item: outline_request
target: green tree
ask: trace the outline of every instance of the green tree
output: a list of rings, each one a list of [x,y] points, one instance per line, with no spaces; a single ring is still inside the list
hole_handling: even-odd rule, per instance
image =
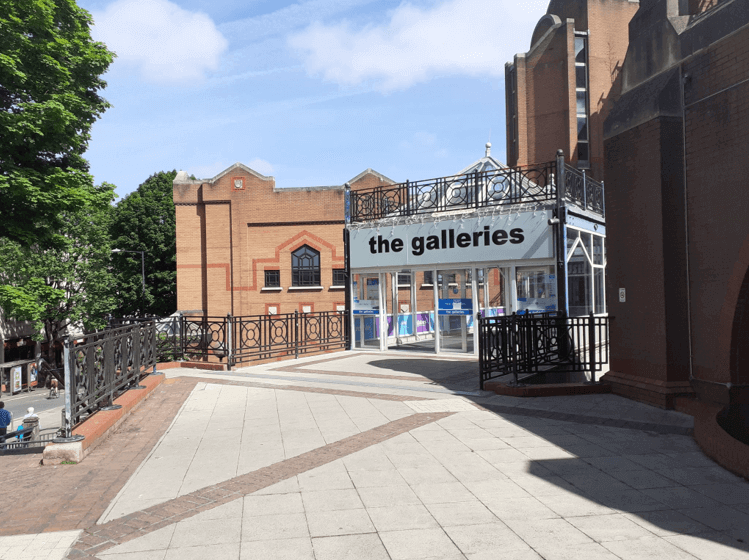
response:
[[[106,183],[98,187],[93,187],[87,198],[89,202],[78,210],[62,212],[63,224],[59,232],[60,241],[56,247],[46,248],[35,245],[29,247],[6,238],[0,238],[0,305],[8,318],[33,322],[41,339],[48,342],[58,339],[68,324],[89,332],[106,326],[106,315],[114,309],[113,289],[114,279],[111,269],[111,245],[107,236],[113,210],[114,186]]]
[[[112,262],[117,281],[116,286],[118,315],[148,315],[167,316],[176,311],[176,222],[172,191],[172,185],[177,171],[165,172],[161,171],[151,176],[134,191],[119,201],[115,209],[110,231],[113,247],[128,251],[144,251],[146,293],[142,294],[141,255],[134,253],[121,253],[114,256]]]
[[[96,194],[84,155],[88,144],[91,126],[109,105],[98,93],[107,84],[99,77],[106,71],[114,56],[102,43],[94,42],[90,36],[91,15],[76,5],[74,0],[0,0],[0,236],[23,245],[64,246],[66,242],[60,232],[68,212],[96,202]]]

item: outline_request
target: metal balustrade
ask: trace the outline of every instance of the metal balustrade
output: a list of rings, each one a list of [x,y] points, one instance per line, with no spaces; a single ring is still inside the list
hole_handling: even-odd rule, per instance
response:
[[[609,317],[591,315],[578,317],[567,317],[562,313],[541,313],[537,314],[514,315],[495,317],[481,317],[478,322],[479,334],[479,357],[480,383],[482,390],[486,381],[511,374],[513,383],[518,384],[534,375],[544,371],[565,372],[586,372],[590,381],[595,381],[595,375],[609,361],[608,348],[608,333]]]

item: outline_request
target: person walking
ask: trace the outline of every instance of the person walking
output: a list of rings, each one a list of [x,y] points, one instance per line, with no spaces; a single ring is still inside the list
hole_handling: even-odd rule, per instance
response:
[[[56,398],[59,396],[58,385],[58,380],[53,377],[51,380],[50,389],[49,396],[48,394],[48,399]]]
[[[12,413],[5,408],[4,402],[0,401],[0,436],[6,435],[9,427],[11,427],[12,421]]]

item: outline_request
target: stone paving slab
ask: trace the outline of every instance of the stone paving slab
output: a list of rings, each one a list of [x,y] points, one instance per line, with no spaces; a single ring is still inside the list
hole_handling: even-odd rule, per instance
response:
[[[650,558],[749,559],[749,483],[725,471],[703,455],[689,434],[691,418],[610,395],[533,399],[456,395],[423,390],[423,379],[408,388],[393,389],[391,379],[344,374],[380,371],[377,375],[416,376],[420,366],[400,356],[390,362],[392,372],[382,371],[386,355],[357,355],[316,357],[294,362],[294,370],[318,368],[336,372],[336,383],[291,382],[273,378],[272,365],[257,368],[254,376],[173,371],[164,390],[183,393],[140,459],[140,466],[115,499],[109,493],[106,522],[87,525],[66,558],[138,559],[241,558],[390,558],[631,559]],[[25,536],[30,545],[57,532]],[[115,508],[128,502],[128,509],[115,513]]]

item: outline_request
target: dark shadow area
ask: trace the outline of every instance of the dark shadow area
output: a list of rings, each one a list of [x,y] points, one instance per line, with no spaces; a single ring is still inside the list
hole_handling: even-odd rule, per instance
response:
[[[505,420],[547,441],[555,447],[536,447],[531,454],[540,458],[530,460],[527,470],[528,477],[513,480],[554,513],[562,517],[582,520],[580,530],[585,531],[584,518],[622,514],[636,525],[617,519],[636,533],[647,536],[642,528],[656,536],[676,537],[683,535],[717,543],[749,554],[749,483],[724,469],[704,455],[686,428],[623,421],[620,428],[603,418],[527,408],[500,407],[482,404],[486,409],[499,415]],[[700,543],[684,539],[671,544],[703,560],[714,557],[700,553]],[[617,546],[626,547],[640,537],[618,536]],[[637,552],[624,549],[623,558],[640,558]],[[544,459],[566,453],[573,457]],[[648,551],[647,557],[659,557],[657,551]],[[492,463],[501,471],[503,465]]]
[[[737,404],[730,405],[720,412],[717,417],[718,423],[725,432],[735,439],[749,446],[749,404]]]
[[[436,356],[432,359],[418,358],[390,358],[372,361],[368,363],[375,367],[394,372],[406,373],[426,377],[434,384],[438,384],[450,390],[469,391],[479,391],[478,361],[474,360],[443,359]]]

